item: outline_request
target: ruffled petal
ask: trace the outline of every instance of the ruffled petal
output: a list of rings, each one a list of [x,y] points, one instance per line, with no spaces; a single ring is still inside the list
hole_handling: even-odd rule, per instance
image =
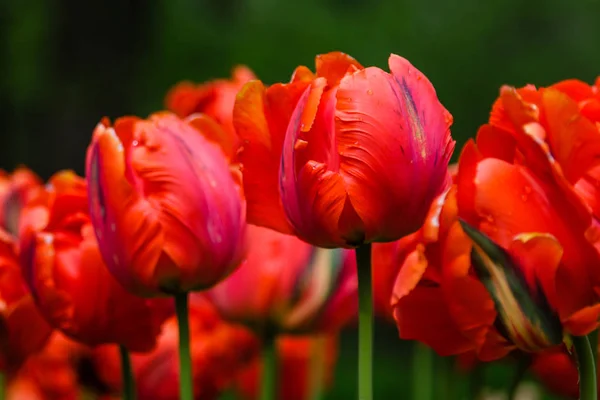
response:
[[[561,286],[557,286],[557,297],[561,304],[560,311],[561,315],[572,313],[579,308],[592,303],[594,297],[592,287],[598,280],[598,274],[593,266],[598,264],[598,253],[586,239],[588,225],[583,221],[577,219],[577,211],[561,190],[555,186],[547,185],[537,179],[525,167],[512,165],[498,159],[485,159],[478,164],[474,181],[476,185],[473,204],[480,220],[479,228],[504,248],[509,248],[515,234],[531,232],[543,232],[553,235],[564,248],[562,263],[566,266],[557,272],[561,278],[556,280],[564,287],[564,292],[560,290]],[[509,186],[512,190],[503,190]]]
[[[121,138],[118,137],[114,129],[101,124],[95,129],[93,143],[88,150],[87,165],[88,192],[90,205],[90,216],[96,231],[96,235],[103,258],[114,276],[125,286],[143,294],[152,294],[148,287],[154,285],[154,267],[161,256],[164,240],[164,234],[156,215],[148,203],[138,193],[135,189],[136,182],[132,182],[126,178],[132,174],[126,166],[126,158],[130,152],[125,153],[124,147],[133,144],[132,123],[116,121]],[[120,229],[116,230],[117,224]]]
[[[364,236],[362,225],[348,200],[343,178],[326,163],[311,160],[303,164],[312,155],[317,155],[318,151],[306,141],[312,129],[306,127],[312,125],[315,116],[319,109],[320,97],[323,93],[323,85],[318,82],[305,91],[292,115],[283,146],[283,152],[281,162],[279,188],[286,215],[298,235],[305,240],[321,247],[341,247],[360,243]],[[353,223],[340,224],[351,218]],[[305,142],[306,150],[297,144]],[[340,218],[345,215],[344,221]],[[320,154],[324,154],[320,149]]]
[[[353,72],[364,67],[356,60],[349,55],[341,52],[330,52],[330,53],[318,55],[316,58],[316,76],[326,78],[328,86],[332,87],[338,85],[341,79],[349,72]]]
[[[205,115],[199,114],[195,114],[185,119],[188,123],[199,131],[205,138],[219,146],[230,162],[234,160],[240,145],[240,141],[233,131],[225,130],[211,118]]]
[[[391,75],[373,66],[343,77],[336,95],[337,101],[335,123],[338,150],[340,155],[340,172],[343,176],[352,205],[365,226],[365,241],[391,241],[417,230],[423,221],[433,198],[445,189],[447,166],[454,144],[449,133],[451,117],[438,100],[432,85],[424,76],[405,60],[397,56],[390,56]]]
[[[310,82],[300,81],[287,85],[277,84],[266,89],[260,81],[252,81],[245,85],[238,95],[233,114],[236,131],[242,140],[242,150],[239,157],[243,167],[244,179],[244,189],[248,206],[248,223],[264,226],[285,233],[292,233],[293,231],[285,216],[279,193],[279,173],[283,143],[291,115],[305,89],[309,86]]]
[[[139,179],[144,200],[156,216],[164,237],[161,258],[156,266],[155,278],[164,291],[186,291],[210,287],[230,273],[240,262],[244,250],[243,245],[245,234],[245,204],[235,183],[231,176],[229,166],[221,150],[215,145],[207,141],[201,133],[173,115],[153,115],[150,120],[136,123],[131,152],[131,165],[135,175]]]
[[[597,126],[586,118],[581,116],[577,103],[566,95],[557,90],[547,89],[542,92],[543,118],[544,124],[547,128],[547,140],[551,148],[552,154],[562,168],[565,176],[571,183],[576,182],[587,170],[600,164],[600,131]]]

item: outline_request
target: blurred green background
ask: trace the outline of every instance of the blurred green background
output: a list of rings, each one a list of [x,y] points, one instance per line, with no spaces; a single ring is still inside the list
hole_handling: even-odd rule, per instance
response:
[[[183,79],[199,81],[228,76],[233,65],[247,63],[265,82],[286,81],[297,64],[312,66],[315,54],[340,49],[356,57],[362,64],[384,67],[391,51],[408,58],[434,82],[441,100],[455,117],[453,132],[460,145],[484,122],[502,83],[520,86],[530,82],[542,86],[571,76],[590,82],[600,73],[600,2],[596,0],[561,1],[515,0],[491,1],[381,0],[168,0],[156,1],[132,0],[1,0],[0,5],[0,115],[1,119],[0,168],[11,169],[24,162],[45,178],[58,169],[71,168],[82,174],[86,147],[95,124],[105,115],[112,118],[127,114],[146,115],[163,107],[163,95],[172,84]],[[378,398],[405,398],[409,390],[411,345],[397,341],[394,327],[378,327],[376,381]],[[351,399],[355,389],[355,334],[351,332],[343,336],[343,351],[332,398]],[[505,371],[488,375],[488,381],[497,385]]]

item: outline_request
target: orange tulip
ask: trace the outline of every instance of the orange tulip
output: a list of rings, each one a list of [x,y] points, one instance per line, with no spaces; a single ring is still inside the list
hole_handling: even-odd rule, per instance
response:
[[[18,369],[29,356],[43,347],[51,332],[51,328],[43,318],[36,307],[23,279],[18,261],[16,249],[11,236],[0,229],[0,370],[10,372]]]
[[[24,167],[19,167],[11,175],[1,170],[0,171],[0,227],[14,235],[17,234],[21,209],[32,195],[42,184],[40,178],[30,170]]]
[[[6,400],[74,400],[78,399],[81,391],[77,368],[79,362],[90,350],[82,345],[72,341],[55,331],[48,342],[40,352],[31,357],[15,376],[10,378],[7,389]]]
[[[179,83],[172,88],[167,94],[165,101],[166,108],[172,111],[182,118],[189,116],[195,113],[202,113],[211,117],[229,132],[234,135],[235,131],[232,119],[232,112],[236,96],[238,92],[246,82],[256,78],[253,72],[245,66],[238,66],[233,69],[231,79],[219,79],[199,84],[198,85],[187,81]]]
[[[355,316],[357,311],[357,279],[355,266],[343,262],[343,258],[345,252],[315,248],[293,236],[287,235],[265,228],[249,225],[248,230],[248,254],[246,259],[238,270],[212,289],[206,293],[221,315],[227,320],[242,323],[253,328],[262,334],[297,333],[337,330]]]
[[[354,59],[344,53],[329,53],[317,57],[315,74],[304,67],[297,67],[289,84],[276,84],[267,88],[259,81],[251,81],[239,92],[234,109],[234,125],[243,142],[240,157],[244,173],[244,186],[248,203],[248,222],[293,234],[319,247],[354,247],[364,243],[393,241],[417,230],[422,223],[430,203],[449,183],[448,162],[455,146],[450,134],[451,116],[438,100],[434,88],[426,77],[402,57],[391,55],[389,59],[391,74],[375,67],[364,68]]]
[[[278,375],[278,394],[277,399],[294,400],[306,400],[312,398],[314,391],[324,389],[332,383],[334,369],[337,357],[337,336],[283,336],[277,339]],[[242,371],[237,377],[236,390],[241,398],[251,400],[258,399],[260,386],[262,365],[261,358],[256,358],[254,362]]]
[[[129,293],[111,276],[102,260],[89,218],[86,181],[68,170],[57,174],[50,179],[46,190],[41,192],[27,204],[23,211],[21,231],[21,255],[25,278],[42,313],[52,325],[74,339],[90,345],[106,343],[117,343],[135,351],[150,350],[154,345],[162,322],[173,310],[170,300],[150,300],[137,297]]]
[[[394,311],[401,337],[423,341],[444,355],[475,351],[482,360],[497,359],[516,347],[527,352],[538,352],[560,345],[564,334],[581,336],[597,329],[600,312],[600,265],[598,224],[573,184],[579,181],[582,173],[595,164],[589,155],[596,150],[590,129],[597,129],[580,111],[576,103],[554,87],[534,92],[526,90],[521,93],[509,88],[503,88],[500,100],[495,106],[489,123],[480,129],[476,142],[469,141],[461,153],[455,187],[435,202],[422,232],[422,240],[402,265],[395,287]],[[556,156],[545,140],[563,140]],[[526,96],[536,97],[540,102],[531,103]],[[570,151],[584,153],[568,155]]]
[[[193,379],[195,399],[217,399],[220,394],[231,385],[238,372],[257,355],[259,347],[258,339],[246,329],[242,327],[224,323],[209,303],[200,296],[195,294],[190,297],[190,330]],[[173,317],[166,322],[156,348],[150,353],[132,355],[132,364],[137,386],[137,396],[141,399],[169,400],[179,398],[178,345],[178,328],[176,319]],[[118,353],[116,348],[104,346],[95,351],[94,365],[100,379],[118,392],[121,385],[121,379]]]
[[[243,257],[245,233],[245,205],[240,186],[241,175],[238,166],[228,164],[234,154],[234,139],[223,131],[214,121],[202,116],[184,120],[167,113],[153,115],[147,121],[131,117],[117,120],[113,128],[105,120],[97,126],[87,156],[87,175],[92,220],[103,257],[111,272],[125,288],[140,295],[149,296],[178,293],[209,288],[224,278],[235,269]]]

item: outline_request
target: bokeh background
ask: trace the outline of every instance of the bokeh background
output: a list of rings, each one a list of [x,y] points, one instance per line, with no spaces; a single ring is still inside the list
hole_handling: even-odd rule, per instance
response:
[[[591,83],[600,72],[600,2],[596,0],[561,1],[517,0],[490,1],[384,0],[89,0],[0,0],[0,168],[9,169],[25,163],[45,178],[57,170],[69,167],[83,174],[85,149],[95,124],[105,115],[112,118],[128,114],[146,115],[162,108],[166,89],[179,80],[201,81],[227,76],[234,64],[247,64],[266,82],[286,81],[297,64],[312,66],[315,54],[339,49],[352,55],[363,64],[385,67],[390,52],[406,56],[433,81],[441,100],[454,116],[453,134],[460,146],[485,120],[502,83],[520,86],[529,83],[544,85],[573,76]],[[409,393],[412,344],[398,342],[395,328],[381,323],[377,331],[376,395],[380,398],[404,398]],[[342,338],[342,354],[331,399],[350,399],[355,391],[356,334],[350,329]],[[486,383],[499,387],[510,375],[512,367],[501,367],[486,371]],[[444,362],[436,361],[439,368],[444,368]]]

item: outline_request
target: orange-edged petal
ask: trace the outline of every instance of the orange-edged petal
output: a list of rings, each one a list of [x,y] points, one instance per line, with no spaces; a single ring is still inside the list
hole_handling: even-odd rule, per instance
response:
[[[219,146],[225,154],[230,162],[234,160],[240,145],[240,140],[234,132],[224,129],[211,118],[205,115],[199,114],[195,114],[185,119],[189,124],[200,131],[200,132],[205,138]]]
[[[92,144],[88,150],[88,162],[87,173],[90,208],[90,215],[96,231],[103,257],[115,277],[126,286],[140,292],[151,293],[142,282],[153,282],[154,270],[152,266],[156,265],[161,255],[164,242],[164,235],[156,215],[146,201],[136,192],[131,170],[126,167],[126,163],[124,146],[129,146],[133,143],[132,123],[120,120],[116,124],[125,143],[117,135],[114,128],[99,124],[95,130]],[[114,228],[116,234],[107,236],[103,233]],[[116,232],[117,221],[122,228]]]
[[[595,94],[592,86],[582,81],[575,79],[569,79],[554,84],[549,87],[549,89],[559,91],[565,94],[576,102],[578,103],[588,99],[594,97]]]
[[[508,86],[503,86],[500,91],[500,96],[494,104],[490,116],[489,123],[493,126],[508,132],[513,132],[515,128],[524,124],[537,120],[539,116],[539,109],[537,105],[540,101],[540,95],[536,88],[532,85],[528,85],[520,89],[516,89]]]
[[[514,261],[519,265],[530,290],[538,300],[542,298],[548,301],[549,305],[556,310],[559,303],[556,292],[556,276],[563,254],[563,250],[561,244],[551,235],[544,233],[524,233],[515,236],[510,246],[509,251]],[[541,289],[543,294],[537,293]]]
[[[393,292],[394,297],[400,300],[411,292],[417,285],[423,276],[428,265],[428,263],[424,253],[424,247],[422,244],[418,244],[414,250],[408,254],[396,277]]]
[[[452,119],[437,98],[434,88],[424,75],[413,67],[408,61],[398,56],[392,55],[389,60],[391,75],[373,66],[345,76],[341,81],[336,94],[337,101],[335,121],[337,145],[340,156],[340,172],[344,179],[352,206],[365,225],[365,241],[391,241],[417,230],[423,221],[433,198],[445,189],[448,162],[454,146],[449,129]]]
[[[595,304],[595,305],[586,307],[576,312],[565,320],[564,319],[563,324],[565,331],[575,336],[583,336],[588,334],[597,329],[600,321],[600,304]]]
[[[316,75],[319,77],[326,77],[328,86],[331,87],[338,85],[341,80],[347,73],[362,69],[364,68],[357,60],[345,53],[339,52],[329,52],[331,53],[322,54],[317,56],[315,61],[316,65]]]
[[[234,108],[233,115],[235,128],[242,141],[242,149],[239,158],[243,168],[244,178],[244,190],[247,202],[247,218],[250,223],[268,227],[284,233],[292,233],[292,228],[286,219],[279,193],[279,174],[281,159],[281,152],[287,128],[293,111],[304,90],[309,86],[310,82],[300,81],[287,85],[277,84],[266,89],[260,81],[251,81],[245,85],[238,95]]]
[[[359,243],[363,237],[361,221],[356,218],[356,223],[347,226],[345,231],[339,232],[339,224],[342,214],[353,215],[352,205],[347,200],[347,195],[343,179],[338,173],[330,169],[329,165],[323,162],[311,161],[303,165],[299,158],[306,158],[298,147],[297,143],[303,140],[303,131],[304,125],[313,121],[312,115],[317,112],[319,102],[314,93],[322,94],[323,86],[319,84],[306,89],[291,117],[283,146],[283,151],[281,160],[279,188],[286,216],[300,237],[315,245],[323,247],[341,247]]]
[[[553,89],[547,89],[542,92],[543,118],[544,124],[547,128],[547,140],[550,145],[553,155],[562,168],[565,176],[571,183],[575,183],[587,170],[600,164],[600,129],[593,123],[586,118],[581,116],[577,103],[565,94]]]

